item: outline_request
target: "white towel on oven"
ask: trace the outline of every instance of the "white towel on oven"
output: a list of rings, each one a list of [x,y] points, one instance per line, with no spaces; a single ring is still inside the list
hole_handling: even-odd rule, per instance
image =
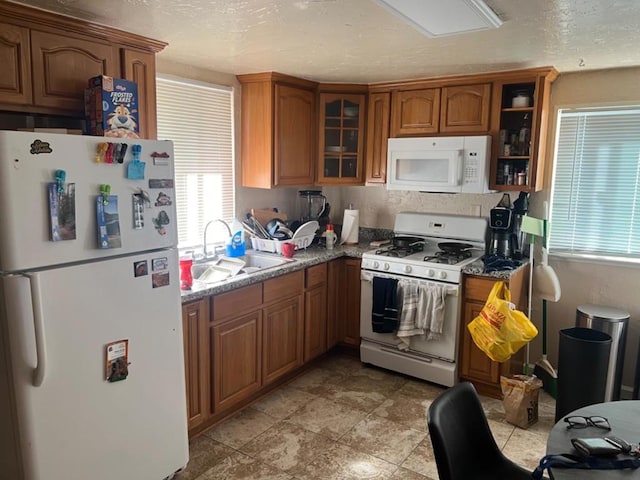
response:
[[[442,335],[444,325],[445,311],[445,305],[447,293],[447,287],[440,284],[429,284],[429,301],[426,308],[426,315],[429,319],[429,321],[427,340],[439,340]]]
[[[428,340],[437,340],[441,338],[443,328],[447,287],[439,284],[420,284],[410,281],[401,280],[398,284],[398,304],[400,305],[399,326],[396,336],[403,342],[397,347],[402,350],[409,348],[411,336],[418,335],[426,336]]]
[[[396,336],[403,342],[397,346],[401,350],[405,350],[409,348],[411,335],[425,335],[425,330],[418,325],[421,310],[424,303],[424,293],[418,284],[410,281],[400,280],[398,283],[398,304],[400,308],[399,321],[399,327]]]

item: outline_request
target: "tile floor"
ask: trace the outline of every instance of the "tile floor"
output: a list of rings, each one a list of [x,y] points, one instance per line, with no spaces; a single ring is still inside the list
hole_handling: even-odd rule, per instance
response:
[[[191,459],[187,469],[176,476],[176,480],[252,479],[269,480],[377,479],[437,480],[438,476],[426,426],[425,413],[432,400],[442,391],[442,387],[362,364],[355,358],[335,354],[325,359],[302,375],[193,440],[190,446]],[[505,422],[501,401],[483,397],[482,401],[494,436],[506,455],[528,469],[533,469],[544,454],[547,436],[554,423],[555,404],[551,397],[541,392],[538,423],[525,431]]]

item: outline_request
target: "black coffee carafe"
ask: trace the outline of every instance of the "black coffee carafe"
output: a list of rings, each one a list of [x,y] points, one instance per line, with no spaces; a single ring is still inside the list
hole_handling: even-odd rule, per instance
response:
[[[514,258],[518,249],[516,236],[514,233],[514,215],[511,208],[498,206],[490,210],[490,233],[488,255],[498,255],[507,258]]]

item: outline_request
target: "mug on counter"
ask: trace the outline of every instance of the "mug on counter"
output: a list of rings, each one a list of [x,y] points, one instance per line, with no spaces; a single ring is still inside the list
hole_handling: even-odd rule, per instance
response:
[[[281,245],[282,249],[282,253],[285,258],[292,258],[294,254],[295,250],[295,244],[290,242],[285,242]]]

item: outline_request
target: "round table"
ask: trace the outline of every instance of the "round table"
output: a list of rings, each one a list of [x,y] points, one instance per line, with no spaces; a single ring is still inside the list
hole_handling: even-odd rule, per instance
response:
[[[549,435],[547,443],[547,454],[570,453],[576,453],[571,443],[571,438],[603,437],[610,435],[621,438],[632,444],[637,445],[640,441],[640,401],[615,401],[586,406],[572,412],[565,416],[556,423]],[[592,470],[551,468],[551,478],[555,480],[584,479],[596,479],[600,480],[609,479],[640,479],[640,469],[614,470]],[[610,431],[590,426],[583,429],[568,429],[564,418],[575,415],[580,416],[601,416],[607,418],[611,427]]]

